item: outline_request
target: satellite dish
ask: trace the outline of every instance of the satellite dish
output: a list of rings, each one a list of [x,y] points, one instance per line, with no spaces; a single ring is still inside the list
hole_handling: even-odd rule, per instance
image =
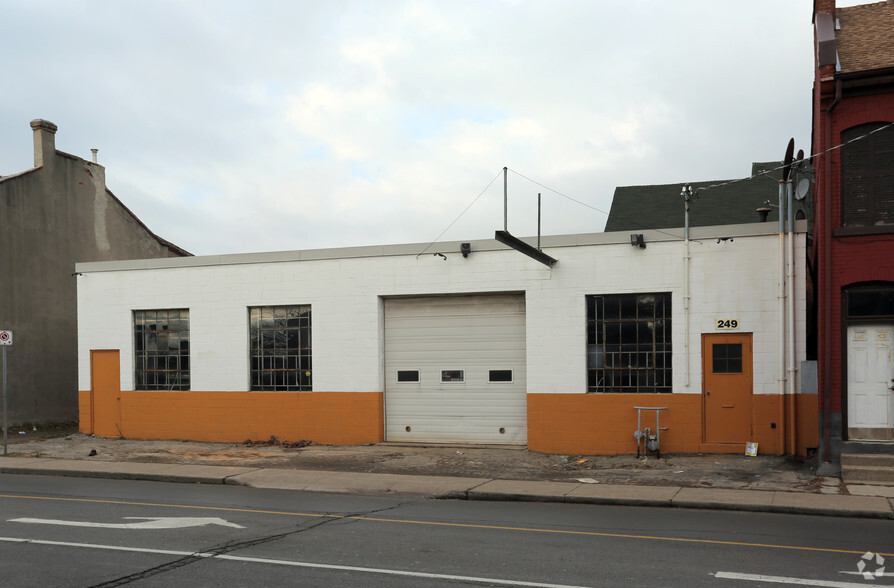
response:
[[[805,177],[800,179],[796,187],[794,196],[799,201],[804,199],[808,192],[810,187],[810,179]]]
[[[792,138],[788,144],[785,155],[784,159],[783,176],[783,181],[787,181],[789,177],[793,160],[794,152],[794,139]]]

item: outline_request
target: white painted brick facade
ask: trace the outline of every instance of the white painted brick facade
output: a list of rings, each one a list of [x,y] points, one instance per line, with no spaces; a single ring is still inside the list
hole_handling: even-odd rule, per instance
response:
[[[685,386],[683,275],[684,243],[665,232],[646,232],[646,250],[629,246],[628,234],[597,234],[543,238],[544,251],[560,261],[551,269],[494,241],[476,241],[467,260],[460,255],[458,242],[436,245],[449,258],[445,261],[416,245],[78,264],[79,389],[90,390],[90,350],[120,349],[122,390],[134,389],[132,310],[187,308],[190,312],[191,389],[205,391],[248,391],[248,307],[304,303],[312,306],[313,388],[317,391],[383,391],[382,297],[470,293],[525,292],[526,302],[528,393],[586,393],[586,294],[672,292],[674,393],[701,393],[701,333],[714,333],[717,318],[734,318],[740,321],[739,332],[753,332],[755,394],[778,394],[778,239],[767,224],[692,229],[690,285],[689,386]],[[795,299],[797,366],[805,357],[805,236],[802,223],[796,237],[796,276]],[[717,242],[717,236],[734,236],[734,240]]]

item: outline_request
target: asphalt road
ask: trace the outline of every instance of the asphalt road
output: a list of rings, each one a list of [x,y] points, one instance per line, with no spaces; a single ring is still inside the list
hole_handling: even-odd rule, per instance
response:
[[[173,586],[221,584],[227,586],[429,586],[462,585],[530,586],[778,586],[782,583],[824,586],[894,585],[894,575],[865,580],[859,571],[874,572],[883,564],[860,558],[869,551],[889,560],[888,568],[894,571],[894,521],[691,510],[538,503],[443,501],[272,491],[233,486],[191,485],[117,480],[0,475],[0,586]]]

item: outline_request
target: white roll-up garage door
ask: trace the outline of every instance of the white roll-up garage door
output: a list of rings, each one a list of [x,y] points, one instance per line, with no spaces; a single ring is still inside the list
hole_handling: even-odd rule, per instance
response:
[[[525,304],[523,294],[412,298],[408,299],[386,299],[384,304],[385,344],[385,404],[386,440],[394,441],[526,444]]]

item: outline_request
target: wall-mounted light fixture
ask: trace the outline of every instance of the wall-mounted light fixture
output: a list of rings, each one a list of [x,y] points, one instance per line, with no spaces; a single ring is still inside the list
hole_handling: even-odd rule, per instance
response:
[[[466,242],[465,243],[461,243],[460,250],[461,253],[464,258],[468,257],[471,251],[470,243]]]
[[[630,242],[632,246],[638,247],[642,249],[646,249],[646,244],[644,240],[644,234],[630,234]]]

